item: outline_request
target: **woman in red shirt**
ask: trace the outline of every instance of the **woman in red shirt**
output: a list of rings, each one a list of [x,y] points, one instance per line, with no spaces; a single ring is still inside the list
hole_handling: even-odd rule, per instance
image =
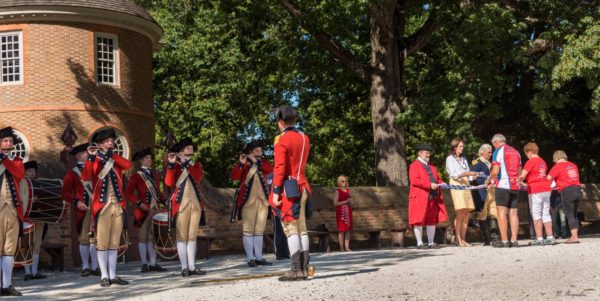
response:
[[[336,181],[337,187],[333,200],[334,205],[336,209],[336,218],[338,230],[338,240],[341,252],[345,251],[350,252],[351,251],[349,247],[351,232],[353,230],[352,213],[352,201],[349,186],[348,179],[346,176],[340,175]]]
[[[556,244],[552,230],[552,219],[550,213],[551,182],[547,178],[547,174],[548,168],[546,162],[538,155],[539,151],[537,144],[533,142],[529,142],[524,147],[524,151],[528,159],[523,169],[519,178],[522,186],[527,187],[531,214],[534,224],[536,239],[529,243],[532,245],[537,245]],[[544,228],[546,232],[546,240],[544,240],[542,229]]]
[[[568,224],[571,230],[571,237],[564,243],[579,243],[578,234],[579,222],[577,216],[577,209],[582,196],[581,185],[579,178],[578,167],[574,163],[567,161],[567,156],[565,152],[561,150],[556,150],[553,155],[553,160],[555,164],[548,174],[547,179],[550,181],[554,180],[556,183],[558,191],[561,196],[561,202],[567,218]]]

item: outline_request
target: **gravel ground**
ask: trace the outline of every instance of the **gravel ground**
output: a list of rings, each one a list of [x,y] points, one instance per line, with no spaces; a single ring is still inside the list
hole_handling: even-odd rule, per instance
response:
[[[274,275],[289,268],[289,261],[278,261],[271,267],[247,268],[243,256],[220,256],[196,263],[200,267],[208,271],[208,275],[185,278],[180,277],[178,264],[174,262],[163,263],[170,272],[146,274],[139,273],[139,263],[120,264],[117,273],[132,284],[124,287],[112,286],[106,290],[98,286],[99,278],[80,278],[76,270],[50,274],[48,280],[23,282],[21,270],[16,273],[12,284],[26,295],[18,300],[80,300],[84,299],[103,300],[284,300],[304,299],[311,300],[516,300],[600,300],[600,256],[600,237],[583,238],[581,244],[499,249],[477,245],[470,248],[446,247],[432,250],[400,249],[386,249],[375,251],[356,251],[349,253],[339,253],[313,254],[312,261],[318,270],[316,276],[310,280],[290,283],[279,282]],[[249,275],[256,278],[238,280]],[[528,242],[520,241],[522,245]]]

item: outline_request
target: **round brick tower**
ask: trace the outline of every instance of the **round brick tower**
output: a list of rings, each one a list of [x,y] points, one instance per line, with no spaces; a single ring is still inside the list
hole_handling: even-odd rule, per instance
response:
[[[126,157],[130,158],[135,150],[154,145],[155,120],[153,111],[152,68],[152,57],[163,31],[146,10],[127,0],[2,0],[0,4],[0,127],[11,126],[18,131],[19,142],[14,150],[26,160],[37,160],[40,166],[39,172],[41,177],[62,178],[65,170],[60,161],[60,153],[65,146],[60,138],[66,126],[70,123],[78,138],[75,144],[87,142],[96,130],[107,127],[114,127],[120,135],[117,148]]]
[[[67,168],[61,161],[61,151],[66,148],[61,136],[69,124],[77,138],[74,144],[86,143],[96,131],[108,127],[114,128],[119,136],[116,142],[116,150],[129,159],[136,150],[154,145],[155,116],[153,112],[152,53],[158,48],[162,30],[145,9],[127,0],[1,0],[0,5],[0,127],[13,126],[18,137],[14,152],[26,160],[38,160],[40,178],[63,178]],[[50,225],[45,241],[65,245],[65,266],[77,266],[80,261],[77,250],[77,237],[73,219],[65,218],[59,225]],[[137,230],[130,229],[130,241],[136,242]],[[137,252],[129,248],[130,259],[137,257]],[[42,253],[42,263],[49,262],[48,256]]]

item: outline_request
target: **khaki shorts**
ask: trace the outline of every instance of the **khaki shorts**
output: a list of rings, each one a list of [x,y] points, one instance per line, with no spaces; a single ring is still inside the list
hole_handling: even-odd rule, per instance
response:
[[[294,235],[307,235],[307,230],[305,212],[306,205],[308,198],[308,193],[306,190],[302,192],[301,203],[300,215],[298,219],[294,221],[290,222],[282,222],[284,232],[287,237]]]

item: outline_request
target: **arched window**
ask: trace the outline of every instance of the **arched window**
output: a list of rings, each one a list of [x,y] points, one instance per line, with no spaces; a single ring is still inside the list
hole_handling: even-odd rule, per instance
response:
[[[17,138],[14,142],[14,148],[12,152],[11,151],[11,155],[16,156],[14,155],[18,156],[23,159],[24,162],[27,162],[29,159],[30,150],[30,146],[29,142],[23,133],[13,128],[13,132]]]
[[[102,130],[110,128],[114,129],[117,136],[117,138],[114,142],[114,152],[120,155],[125,158],[129,158],[129,146],[127,141],[123,133],[117,129],[116,128],[108,127],[104,127],[97,130],[93,133],[91,137],[97,132],[101,131]]]

